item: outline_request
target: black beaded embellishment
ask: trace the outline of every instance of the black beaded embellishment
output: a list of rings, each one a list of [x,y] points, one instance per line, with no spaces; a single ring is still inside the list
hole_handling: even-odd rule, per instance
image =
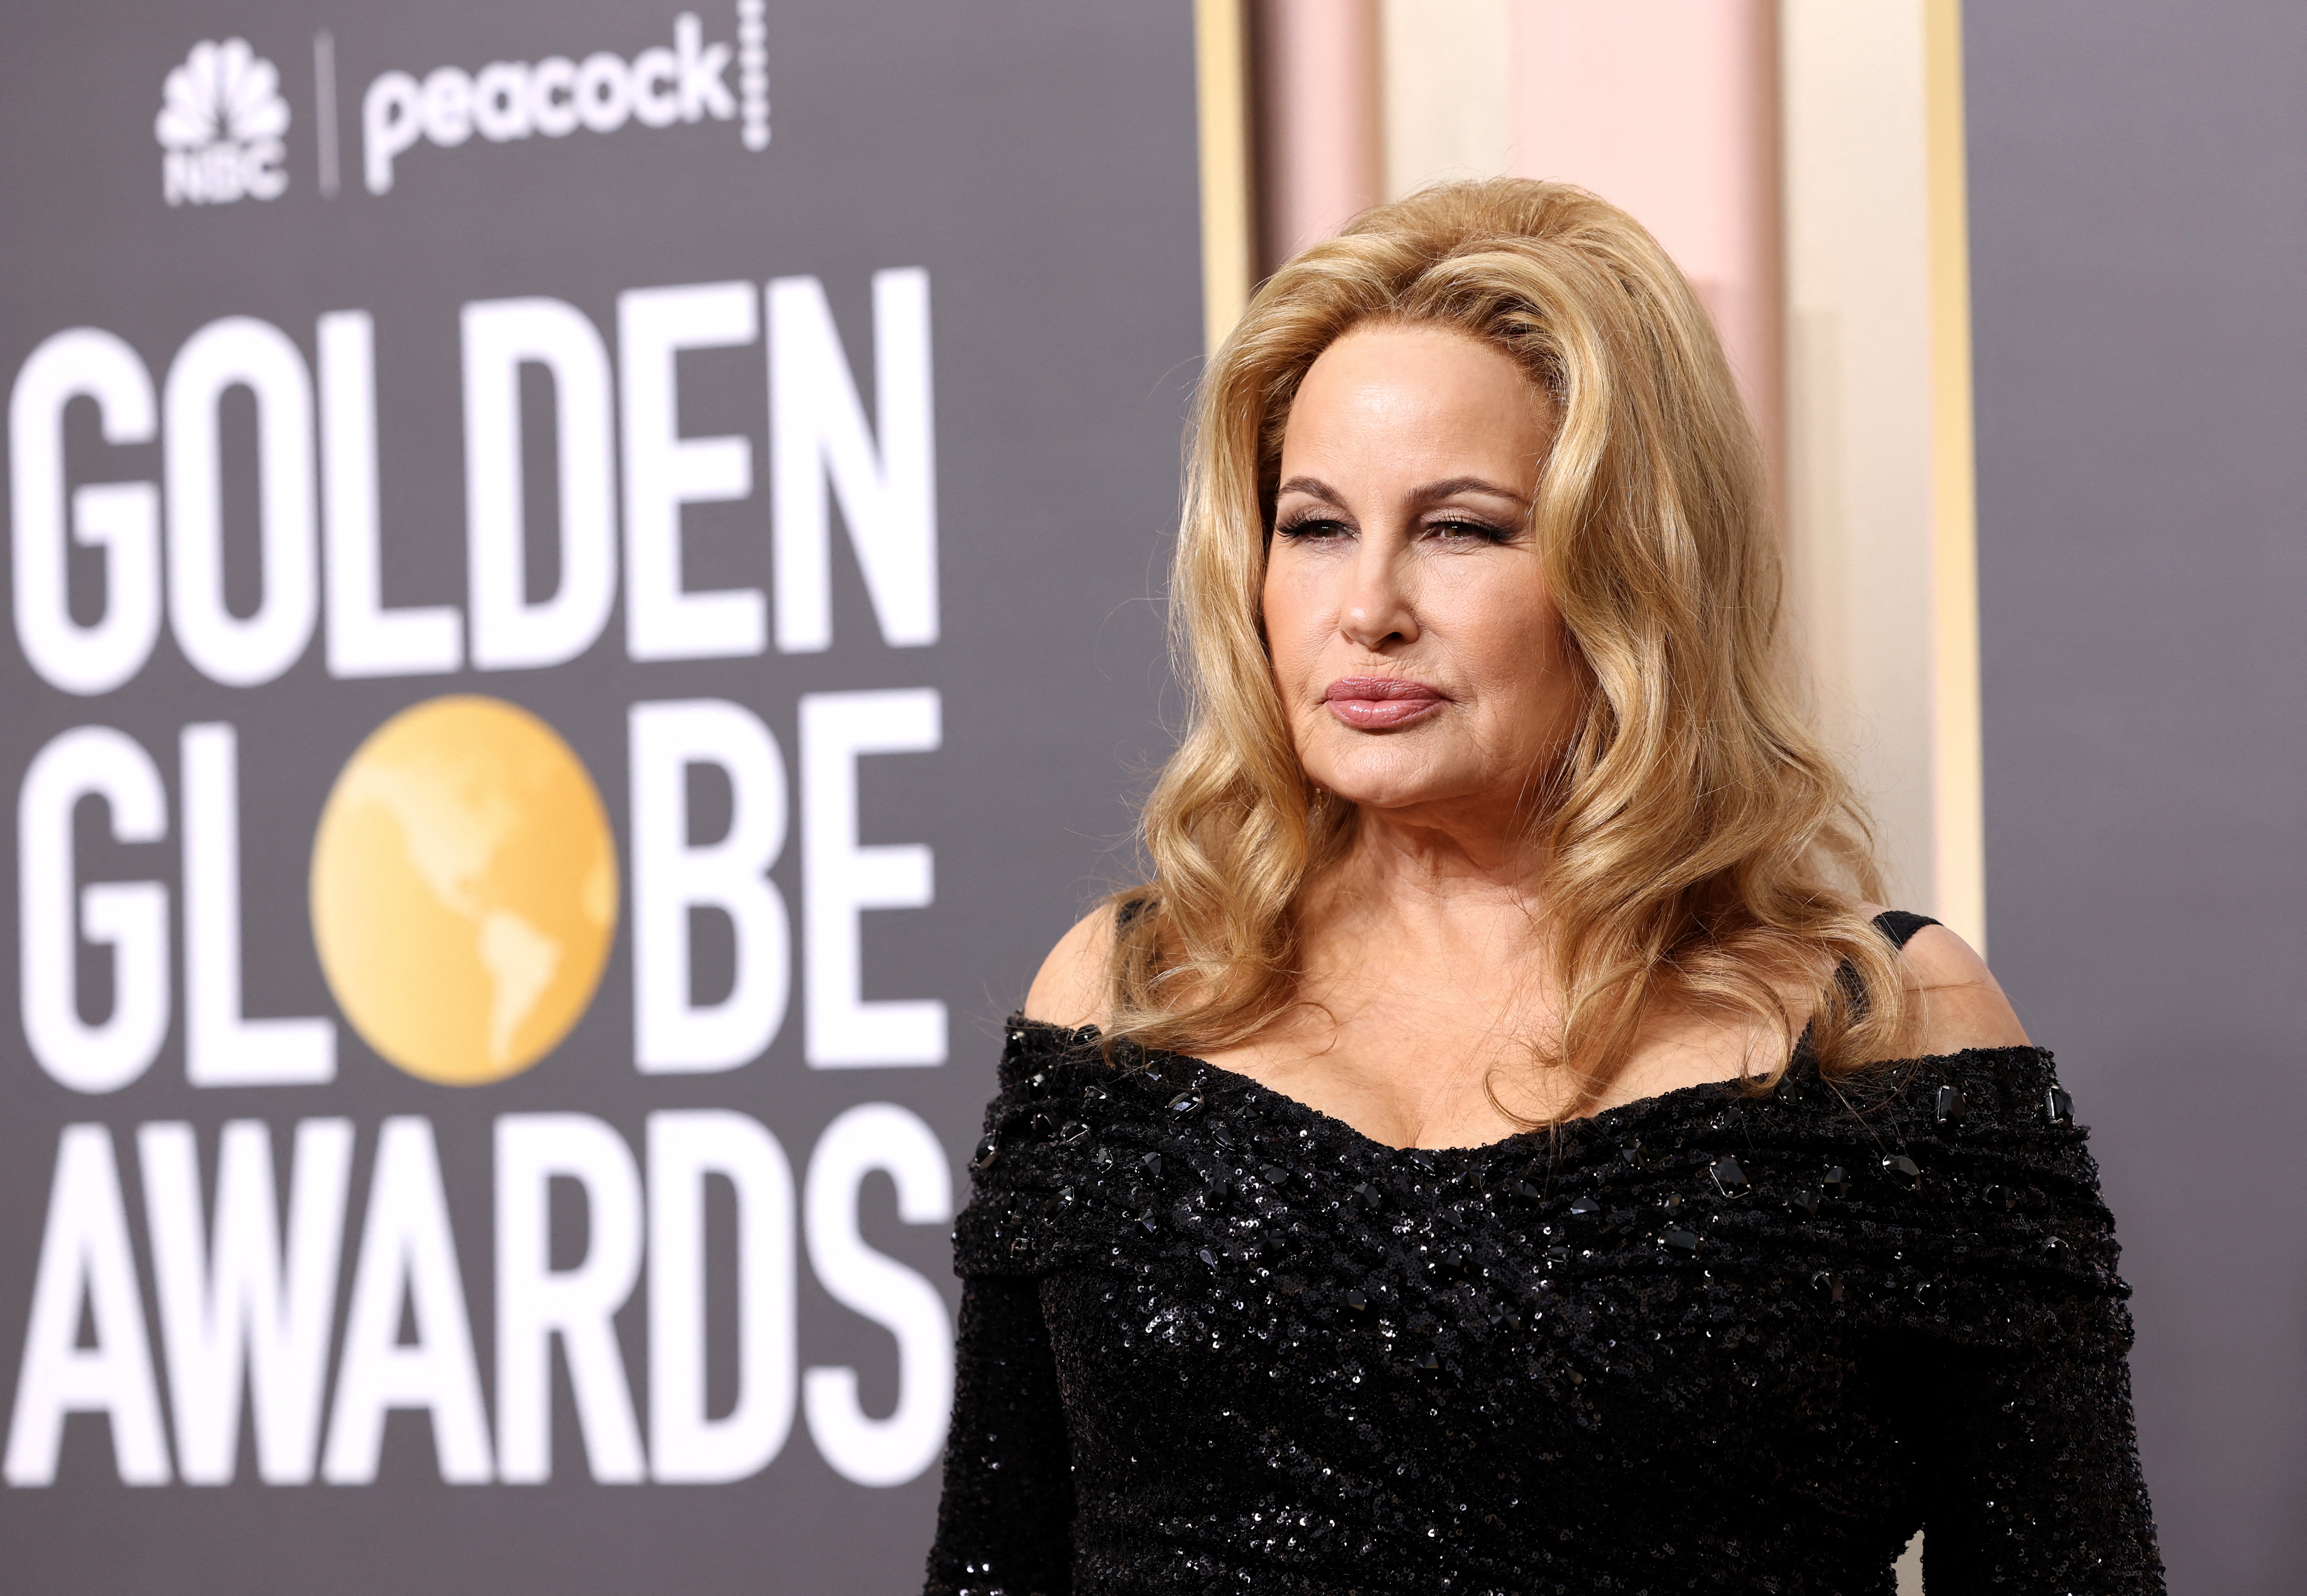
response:
[[[2030,1047],[1963,1052],[1824,1083],[1804,1053],[1769,1094],[1696,1086],[1476,1149],[1394,1150],[1238,1075],[1079,1033],[1015,1020],[955,1241],[965,1295],[931,1596],[1383,1593],[1391,1596],[1740,1592],[1890,1596],[1890,1563],[1925,1517],[1934,1588],[2160,1592],[2161,1571],[2133,1448],[2125,1359],[2131,1330],[2110,1218],[2050,1055]]]

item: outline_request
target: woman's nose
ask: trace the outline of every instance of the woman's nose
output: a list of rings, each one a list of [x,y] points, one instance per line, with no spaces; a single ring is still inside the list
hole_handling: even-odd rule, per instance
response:
[[[1419,633],[1414,604],[1403,570],[1404,552],[1390,539],[1365,537],[1348,574],[1349,588],[1341,605],[1341,632],[1357,645],[1375,651],[1390,639],[1413,641]]]

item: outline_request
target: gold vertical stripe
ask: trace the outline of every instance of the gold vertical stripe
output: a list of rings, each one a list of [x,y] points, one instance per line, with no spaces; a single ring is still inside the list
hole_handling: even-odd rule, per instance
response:
[[[1936,914],[1983,953],[1985,922],[1971,315],[1968,263],[1966,147],[1960,0],[1925,0],[1931,323],[1933,589],[1933,749]]]
[[[1247,78],[1247,21],[1245,0],[1196,0],[1195,16],[1205,338],[1205,349],[1213,354],[1234,326],[1247,305],[1252,280],[1252,207],[1249,178],[1248,88]]]

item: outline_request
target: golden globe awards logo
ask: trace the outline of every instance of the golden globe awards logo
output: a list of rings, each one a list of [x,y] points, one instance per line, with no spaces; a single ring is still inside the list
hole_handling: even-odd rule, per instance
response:
[[[270,201],[287,187],[283,136],[290,124],[291,110],[280,92],[279,73],[271,62],[255,54],[244,39],[232,37],[221,42],[201,40],[165,80],[163,106],[156,119],[155,134],[163,150],[163,192],[170,205],[226,203],[247,197]]]
[[[376,1482],[390,1414],[421,1414],[442,1483],[541,1483],[553,1475],[557,1347],[592,1480],[690,1486],[750,1478],[802,1433],[835,1475],[875,1489],[916,1480],[939,1456],[953,1387],[952,1324],[937,1285],[866,1239],[860,1192],[886,1176],[905,1226],[950,1222],[954,1171],[934,1128],[865,1077],[829,1123],[794,1125],[756,1073],[718,1095],[695,1078],[762,1068],[793,1017],[798,1068],[879,1071],[946,1063],[948,1007],[917,974],[869,996],[864,918],[935,903],[930,845],[865,839],[864,771],[944,746],[941,686],[750,685],[743,699],[691,696],[665,665],[824,655],[835,646],[836,541],[866,603],[841,626],[880,659],[919,659],[941,640],[930,273],[896,266],[870,273],[870,349],[850,350],[815,276],[626,287],[606,327],[576,303],[531,295],[455,305],[467,582],[460,596],[392,605],[373,313],[339,307],[300,326],[227,313],[159,352],[90,324],[56,329],[23,357],[7,396],[10,614],[21,658],[69,721],[30,753],[14,796],[19,1019],[56,1137],[27,1302],[0,1463],[8,1489],[58,1484],[69,1419],[100,1415],[121,1483],[226,1485],[240,1475],[244,1419],[266,1485]],[[293,937],[294,911],[243,863],[268,848],[254,795],[301,785],[338,682],[487,674],[509,686],[603,650],[622,654],[611,692],[579,708],[586,747],[623,748],[622,831],[562,732],[497,694],[425,689],[325,764],[301,905],[333,1004],[279,1014],[249,976]],[[896,1395],[869,1402],[857,1367],[802,1361],[803,1271],[823,1297],[895,1343]],[[767,472],[750,432],[699,437],[682,425],[686,353],[746,349]],[[494,1102],[482,1091],[570,1050],[622,931],[630,956],[630,1038],[595,1026],[584,1068],[537,1084],[569,1098]],[[761,514],[759,575],[708,588],[684,579],[687,506],[749,502]],[[254,443],[256,603],[228,603],[225,553],[227,454]],[[185,105],[262,107],[274,82],[229,41],[187,62]],[[365,1120],[339,1087],[373,1066],[442,1087]],[[523,462],[549,438],[560,468],[549,509],[525,502]],[[175,1085],[203,1093],[268,1088],[211,1129]],[[586,1239],[573,1261],[553,1244],[557,1190],[582,1202]],[[708,1348],[708,1278],[734,1295],[734,1340]],[[708,1249],[708,1183],[734,1202],[737,1240]],[[726,825],[692,821],[691,776],[726,790]],[[613,1073],[645,1088],[621,1119],[587,1088]],[[557,549],[557,575],[541,591],[524,576],[532,537]],[[492,1258],[478,1317],[459,1258]],[[708,980],[704,927],[719,924],[727,981]],[[529,367],[552,379],[550,404],[521,402]],[[210,131],[286,124],[216,109]],[[253,436],[236,442],[222,416],[244,399]],[[485,1151],[436,1127],[486,1120]]]

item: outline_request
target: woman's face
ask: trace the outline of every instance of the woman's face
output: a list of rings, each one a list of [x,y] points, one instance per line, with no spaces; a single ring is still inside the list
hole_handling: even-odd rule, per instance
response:
[[[1263,591],[1263,618],[1276,680],[1304,769],[1313,783],[1354,803],[1411,819],[1502,824],[1571,733],[1582,691],[1530,528],[1530,512],[1556,424],[1555,406],[1505,355],[1458,331],[1429,326],[1372,325],[1335,340],[1310,367],[1286,420],[1274,531]]]

